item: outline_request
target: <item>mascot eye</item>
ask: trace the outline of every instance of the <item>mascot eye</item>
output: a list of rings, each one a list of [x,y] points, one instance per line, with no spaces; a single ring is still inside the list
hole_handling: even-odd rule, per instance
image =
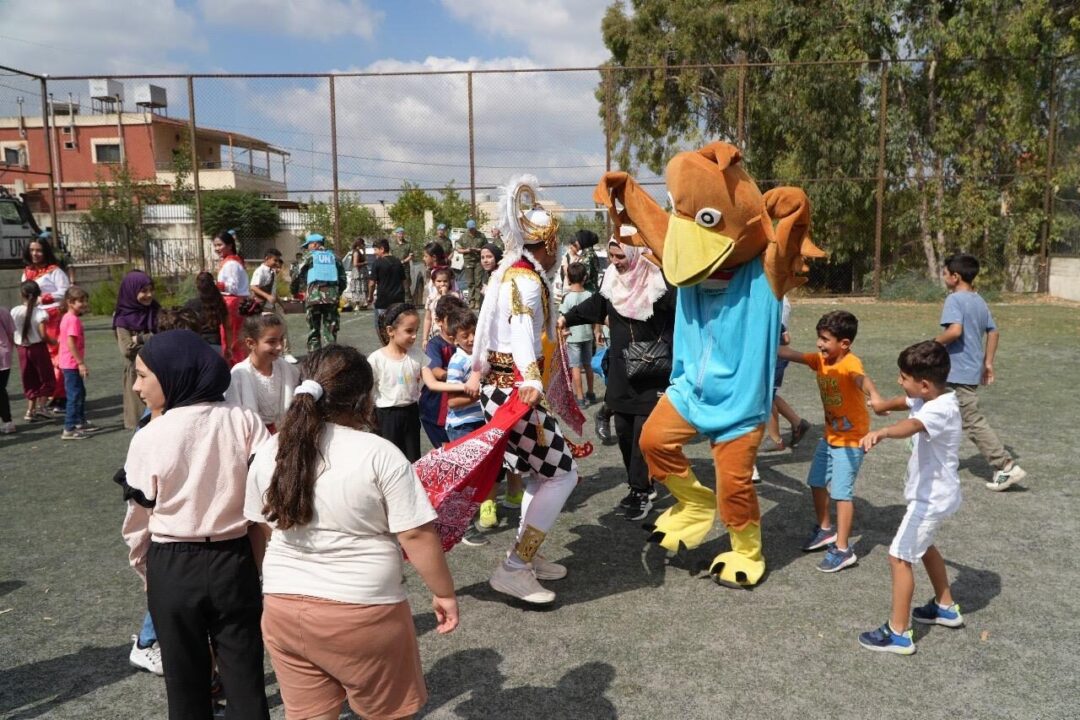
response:
[[[719,224],[721,220],[722,215],[720,211],[713,208],[706,207],[699,210],[695,217],[696,223],[704,227],[711,228]]]

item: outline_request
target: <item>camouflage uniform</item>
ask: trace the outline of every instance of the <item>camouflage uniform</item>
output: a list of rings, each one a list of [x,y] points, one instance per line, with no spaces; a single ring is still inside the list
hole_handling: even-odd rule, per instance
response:
[[[479,253],[463,254],[464,266],[461,271],[459,285],[463,288],[467,288],[470,307],[475,310],[479,310],[482,297],[481,290],[483,283],[483,271],[480,265]],[[479,249],[488,243],[487,238],[479,231],[474,235],[467,231],[458,238],[457,245],[458,249]]]
[[[337,282],[317,282],[307,283],[306,279],[312,267],[312,253],[308,253],[299,271],[292,281],[291,290],[294,295],[298,293],[302,285],[306,285],[304,298],[306,319],[309,327],[307,338],[307,346],[309,353],[323,346],[335,343],[340,325],[339,300],[347,285],[347,278],[342,263],[335,258]]]

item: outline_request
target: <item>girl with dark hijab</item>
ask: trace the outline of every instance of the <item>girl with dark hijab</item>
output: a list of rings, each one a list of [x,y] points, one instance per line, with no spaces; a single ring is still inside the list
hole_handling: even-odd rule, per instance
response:
[[[139,270],[133,270],[125,275],[120,284],[112,325],[124,363],[123,384],[123,413],[125,429],[134,429],[146,408],[133,388],[135,380],[135,357],[151,334],[157,331],[157,317],[161,306],[154,298],[153,282],[147,274]]]
[[[264,682],[259,571],[243,511],[248,459],[270,435],[255,413],[223,401],[231,378],[226,361],[191,330],[171,330],[150,337],[137,355],[135,390],[156,418],[133,436],[125,464],[125,497],[129,504],[123,527],[131,565],[145,581],[149,608],[160,642],[170,718],[208,717],[211,698],[211,655],[207,637],[215,649],[231,718],[269,718]]]

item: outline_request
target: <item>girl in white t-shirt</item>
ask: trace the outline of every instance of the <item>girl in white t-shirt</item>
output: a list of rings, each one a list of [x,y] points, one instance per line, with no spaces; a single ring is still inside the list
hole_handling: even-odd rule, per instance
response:
[[[274,314],[266,313],[246,318],[243,327],[243,339],[249,353],[248,357],[231,369],[231,382],[225,398],[229,401],[247,408],[256,413],[271,432],[276,432],[293,398],[293,392],[299,381],[299,370],[282,358],[286,328],[281,318]]]
[[[49,318],[48,311],[41,307],[40,300],[42,293],[39,285],[32,280],[23,282],[19,288],[23,304],[12,308],[11,315],[14,325],[14,341],[17,348],[21,370],[21,377],[24,393],[28,403],[24,419],[29,422],[38,419],[52,419],[45,409],[55,390],[55,378],[48,345],[57,342],[49,338],[45,328]]]
[[[421,370],[425,363],[412,349],[416,341],[420,320],[416,306],[400,302],[388,308],[380,319],[380,333],[387,345],[367,356],[374,374],[375,411],[380,435],[402,449],[409,461],[414,462],[420,458],[420,418],[418,402],[422,386]]]
[[[272,530],[263,565],[263,636],[278,679],[287,717],[336,717],[345,698],[354,712],[363,717],[412,717],[427,699],[411,611],[405,593],[401,548],[432,593],[438,633],[449,633],[458,625],[458,609],[452,580],[433,521],[437,516],[410,464],[392,440],[374,434],[372,367],[355,348],[332,344],[309,355],[301,364],[302,382],[278,434],[256,452],[248,474],[245,516]]]

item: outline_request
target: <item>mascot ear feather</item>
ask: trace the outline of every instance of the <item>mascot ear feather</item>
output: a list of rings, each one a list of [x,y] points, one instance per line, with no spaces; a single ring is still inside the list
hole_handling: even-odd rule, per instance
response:
[[[717,141],[709,144],[701,148],[696,152],[718,165],[720,170],[723,170],[742,161],[741,152],[735,147],[729,143]]]
[[[767,211],[771,219],[777,222],[775,229],[775,242],[769,244],[765,256],[765,271],[774,293],[779,300],[790,290],[807,282],[805,274],[809,271],[804,259],[825,257],[825,253],[812,242],[809,231],[810,221],[810,202],[803,189],[792,187],[780,187],[765,192],[764,197]]]
[[[623,224],[631,225],[637,229],[637,234],[621,240],[630,244],[647,247],[651,250],[657,265],[663,256],[664,241],[667,233],[668,213],[626,172],[606,172],[594,190],[593,199],[606,207],[614,226],[614,235],[620,237],[620,229]]]

